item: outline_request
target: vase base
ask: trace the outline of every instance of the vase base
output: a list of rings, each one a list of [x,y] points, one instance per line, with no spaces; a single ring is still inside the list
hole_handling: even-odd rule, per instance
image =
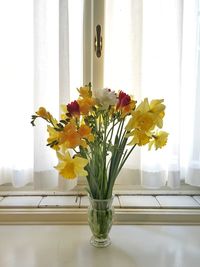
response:
[[[105,239],[101,239],[95,238],[93,235],[90,240],[90,244],[94,246],[94,247],[103,248],[109,246],[111,244],[111,240],[110,237],[108,237]]]

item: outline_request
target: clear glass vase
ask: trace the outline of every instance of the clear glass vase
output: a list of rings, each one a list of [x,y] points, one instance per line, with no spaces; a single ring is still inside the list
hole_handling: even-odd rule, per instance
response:
[[[93,246],[98,247],[106,247],[111,244],[111,241],[109,235],[110,230],[112,226],[114,215],[114,208],[112,205],[114,197],[107,199],[100,200],[89,197],[90,205],[88,209],[88,222],[93,235],[91,238],[90,242]]]

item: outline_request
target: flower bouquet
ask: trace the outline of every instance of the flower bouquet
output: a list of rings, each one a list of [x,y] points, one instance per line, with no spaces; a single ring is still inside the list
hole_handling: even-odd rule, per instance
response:
[[[139,105],[134,98],[122,91],[116,92],[109,89],[93,90],[92,91],[91,84],[78,88],[79,95],[78,99],[66,105],[61,106],[62,111],[61,118],[58,122],[44,107],[40,107],[36,114],[32,116],[32,124],[34,127],[36,118],[43,118],[48,124],[47,128],[48,134],[47,145],[56,151],[59,164],[55,167],[63,178],[69,179],[73,179],[79,176],[85,176],[87,180],[87,189],[91,203],[88,219],[93,235],[92,243],[97,246],[105,246],[109,244],[108,233],[112,224],[112,219],[113,211],[111,207],[113,196],[113,189],[116,179],[129,156],[136,146],[142,146],[148,144],[150,150],[153,146],[157,149],[162,148],[167,142],[168,133],[157,129],[162,128],[165,106],[162,99],[155,99],[150,102],[146,97]]]

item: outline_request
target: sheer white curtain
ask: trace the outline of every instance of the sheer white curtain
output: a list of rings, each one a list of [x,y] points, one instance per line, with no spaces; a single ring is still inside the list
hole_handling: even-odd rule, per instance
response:
[[[197,24],[198,0],[123,0],[107,0],[106,4],[104,81],[105,87],[123,90],[140,100],[147,96],[151,98],[164,98],[167,108],[164,129],[170,133],[168,145],[160,151],[150,152],[145,148],[135,150],[126,165],[124,170],[127,175],[119,177],[119,183],[131,182],[135,173],[145,187],[157,188],[166,184],[172,187],[178,187],[181,179],[192,185],[200,185],[200,93],[197,75],[197,42],[199,28]],[[64,179],[59,179],[58,174],[53,167],[57,162],[54,151],[45,146],[47,137],[46,124],[37,120],[37,127],[32,128],[30,124],[30,116],[40,106],[44,106],[59,118],[59,105],[76,98],[76,88],[83,84],[83,12],[84,0],[10,0],[0,2],[0,31],[1,35],[0,50],[0,104],[1,124],[0,139],[1,143],[0,154],[0,184],[12,183],[17,188],[32,182],[36,190],[55,188],[64,189],[70,187]]]
[[[117,89],[121,89],[133,95],[140,100],[147,96],[149,99],[156,98],[164,98],[166,106],[166,116],[164,122],[164,129],[170,133],[167,146],[161,150],[156,152],[150,151],[146,148],[136,149],[126,164],[125,168],[139,170],[138,174],[142,185],[149,188],[158,188],[166,184],[171,187],[178,187],[181,179],[192,185],[200,186],[200,130],[199,126],[200,120],[199,114],[200,100],[199,89],[197,83],[197,56],[198,20],[198,0],[187,1],[179,0],[154,0],[150,1],[146,0],[129,0],[123,1],[123,6],[120,0],[108,0],[106,3],[106,24],[105,65],[104,82],[105,86]],[[125,179],[123,174],[121,181]]]
[[[20,187],[33,182],[34,188],[40,190],[44,189],[57,188],[64,189],[72,185],[58,178],[58,174],[53,167],[57,162],[55,152],[46,146],[47,133],[45,123],[41,121],[37,120],[37,127],[32,128],[30,122],[31,115],[37,110],[39,106],[45,106],[55,117],[59,118],[59,109],[60,103],[68,102],[70,98],[74,98],[75,92],[75,88],[82,84],[82,35],[83,1],[63,0],[17,0],[9,0],[0,2],[0,30],[1,34],[0,51],[0,101],[1,127],[0,138],[1,142],[0,157],[0,184],[12,183],[16,187]]]
[[[33,136],[31,127],[29,126],[30,112],[32,112],[33,98],[33,32],[29,29],[33,29],[33,18],[32,20],[33,5],[32,1],[21,0],[17,1],[0,1],[0,58],[0,107],[1,125],[0,138],[1,142],[0,157],[0,184],[11,182],[16,186],[21,186],[28,182],[32,181],[33,151]]]

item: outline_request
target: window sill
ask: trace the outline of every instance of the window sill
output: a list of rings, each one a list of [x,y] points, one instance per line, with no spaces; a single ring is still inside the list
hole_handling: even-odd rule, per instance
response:
[[[138,184],[116,184],[114,188],[115,193],[120,195],[121,194],[130,195],[134,194],[139,195],[163,195],[200,195],[200,187],[188,185],[183,182],[178,188],[172,188],[165,186],[158,188],[154,189],[146,188]],[[44,195],[42,196],[49,195],[84,195],[86,194],[85,187],[86,187],[85,183],[80,183],[71,190],[69,191],[56,189],[46,190],[35,190],[33,186],[33,185],[30,184],[23,187],[18,188],[14,188],[11,184],[0,185],[0,195],[6,196],[11,195],[9,196],[22,195],[32,195],[30,196],[37,195]]]
[[[44,225],[48,224],[53,225],[73,225],[71,224],[78,225],[87,224],[87,209],[83,208],[82,209],[74,208],[46,208],[42,209],[36,208],[12,208],[10,209],[0,209],[0,224],[3,225],[29,224]],[[115,209],[115,217],[114,224],[121,225],[133,225],[137,224],[146,225],[200,225],[200,210],[194,209],[139,209],[134,209],[130,208],[128,209]]]
[[[86,196],[64,196],[14,196],[0,197],[0,224],[87,224],[87,211],[88,201]],[[161,195],[153,196],[145,195],[141,196],[131,195],[127,196],[121,195],[116,195],[114,203],[115,209],[115,224],[184,224],[200,225],[200,196],[167,196]]]

